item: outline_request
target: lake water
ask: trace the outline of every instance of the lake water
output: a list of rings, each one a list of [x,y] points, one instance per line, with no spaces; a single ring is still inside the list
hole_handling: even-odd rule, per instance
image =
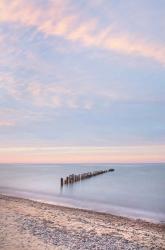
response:
[[[0,164],[0,193],[20,197],[28,198],[45,202],[50,203],[82,208],[111,213],[113,214],[137,218],[162,222],[165,222],[165,164],[89,164],[43,164],[39,165],[25,164]],[[61,189],[60,184],[60,178],[73,173],[75,174],[98,170],[109,168],[114,168],[115,172],[110,172],[75,183],[73,185],[65,186]]]

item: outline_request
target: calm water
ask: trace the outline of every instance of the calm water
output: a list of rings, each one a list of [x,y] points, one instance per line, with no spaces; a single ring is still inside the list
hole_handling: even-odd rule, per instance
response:
[[[40,165],[14,164],[10,165],[0,164],[0,193],[13,195],[15,196],[29,198],[46,202],[71,206],[99,211],[109,212],[114,214],[151,220],[165,222],[165,164],[101,164],[93,165],[81,164],[51,165]],[[73,173],[82,173],[99,169],[111,168],[111,167],[115,168],[115,172],[111,172],[79,182],[69,186],[64,186],[62,190],[60,187],[60,178]]]

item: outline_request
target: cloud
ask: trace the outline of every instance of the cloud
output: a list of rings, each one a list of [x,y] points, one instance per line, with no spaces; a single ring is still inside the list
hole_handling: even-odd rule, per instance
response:
[[[86,95],[86,93],[79,89],[79,90],[74,89],[72,86],[59,85],[55,84],[49,84],[37,83],[33,82],[27,85],[27,94],[30,94],[29,98],[31,98],[34,104],[40,107],[60,108],[79,109],[83,109],[90,110],[92,107],[92,102],[88,100],[88,98]]]
[[[95,84],[95,80],[91,80],[91,83],[83,83],[84,79],[79,79],[79,84],[74,84],[74,82],[70,82],[68,83],[66,77],[59,82],[40,81],[34,78],[33,80],[25,79],[16,79],[15,76],[10,73],[3,73],[0,77],[1,102],[2,104],[5,100],[7,96],[8,100],[16,101],[22,108],[28,105],[32,105],[33,109],[39,108],[61,109],[80,110],[84,110],[89,111],[99,107],[103,108],[108,107],[113,103],[164,103],[164,97],[151,92],[150,95],[146,95],[145,92],[138,91],[135,93],[134,91],[127,89],[125,90],[122,88],[117,89],[113,83],[111,87],[108,87],[105,91],[104,87],[98,86]],[[77,77],[74,78],[75,82],[77,82]]]
[[[0,127],[8,127],[15,126],[15,121],[5,120],[0,120]]]
[[[34,80],[20,79],[16,78],[13,73],[7,72],[3,72],[0,76],[0,86],[1,96],[0,103],[7,99],[11,101],[11,99],[16,101],[20,103],[20,105],[27,104],[32,104],[33,108],[38,107],[40,108],[45,107],[56,109],[62,108],[73,109],[81,109],[90,110],[93,106],[89,96],[88,95],[88,90],[82,88],[82,87],[67,83],[66,79],[62,79],[62,82],[52,83],[42,81],[38,83],[38,80]],[[1,112],[1,107],[0,110]]]
[[[8,73],[10,72],[6,73],[2,72],[4,73],[1,73],[0,78],[0,90],[3,91],[13,98],[19,100],[22,96],[22,91],[21,93],[20,88],[21,84],[20,83],[18,88],[18,82],[13,75],[14,74]]]
[[[22,103],[19,103],[19,110],[18,107],[7,107],[1,106],[0,109],[0,127],[11,127],[15,126],[16,127],[22,125],[20,126],[24,126],[30,123],[32,123],[31,124],[40,122],[44,120],[44,119],[46,115],[48,119],[48,115],[46,112],[46,114],[40,110],[33,108],[35,109],[27,109],[27,107],[23,106]]]
[[[109,51],[113,51],[122,54],[130,55],[135,56],[141,56],[152,59],[164,65],[165,63],[165,49],[164,45],[160,44],[155,44],[151,41],[147,41],[142,37],[134,37],[132,33],[131,34],[122,32],[115,27],[111,24],[108,24],[101,28],[100,25],[100,18],[92,18],[86,17],[85,13],[79,10],[73,5],[71,1],[49,1],[46,7],[42,6],[35,5],[34,2],[29,1],[17,0],[13,0],[9,5],[7,0],[1,0],[0,5],[1,14],[0,17],[0,21],[3,22],[15,23],[26,26],[33,27],[47,36],[57,36],[62,37],[68,41],[77,42],[84,46],[93,47]]]

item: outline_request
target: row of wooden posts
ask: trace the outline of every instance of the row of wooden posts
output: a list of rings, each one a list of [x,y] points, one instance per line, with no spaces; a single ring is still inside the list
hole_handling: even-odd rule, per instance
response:
[[[65,184],[69,185],[67,184],[72,184],[79,181],[89,178],[99,175],[109,172],[114,171],[114,169],[108,169],[106,170],[102,170],[98,171],[90,172],[85,173],[76,175],[73,174],[68,176],[64,179],[65,178],[61,178],[61,186],[65,185]]]

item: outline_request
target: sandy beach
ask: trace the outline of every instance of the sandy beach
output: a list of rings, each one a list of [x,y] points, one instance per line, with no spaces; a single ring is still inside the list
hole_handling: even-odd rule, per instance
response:
[[[92,249],[151,249],[165,249],[165,225],[159,224],[155,224],[138,220],[134,220],[126,218],[100,213],[46,204],[38,202],[23,199],[4,196],[0,195],[0,250],[24,250],[66,249],[85,249],[83,250]]]

